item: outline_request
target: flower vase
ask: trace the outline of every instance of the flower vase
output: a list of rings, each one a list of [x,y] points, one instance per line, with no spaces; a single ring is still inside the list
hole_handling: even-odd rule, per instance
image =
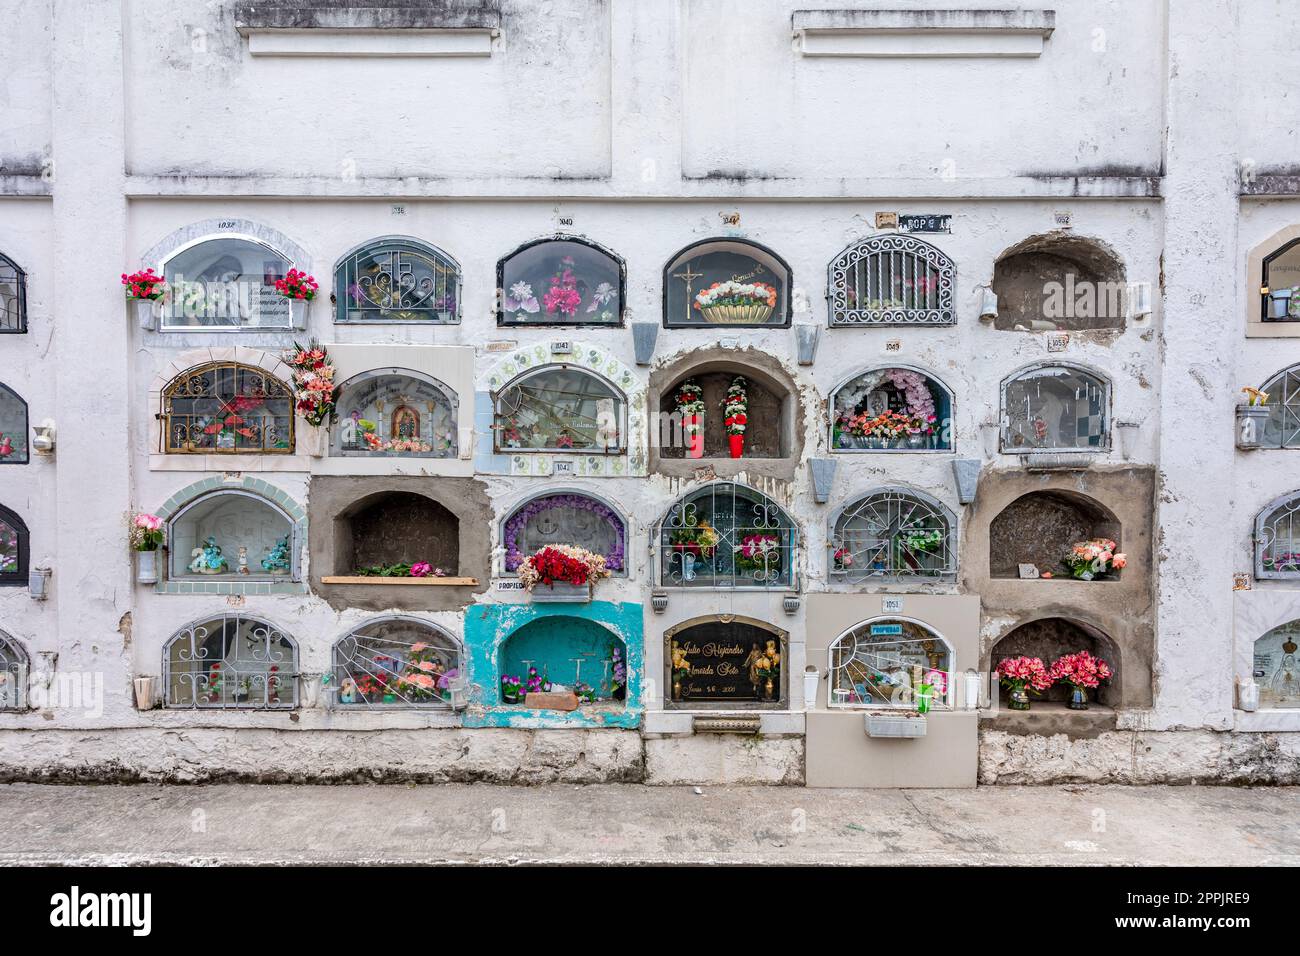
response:
[[[732,434],[728,436],[730,457],[735,459],[742,458],[744,442],[744,434]]]
[[[907,444],[910,449],[921,449],[925,444],[925,437],[920,434],[913,434],[908,436],[907,440]]]
[[[1086,689],[1072,685],[1070,698],[1067,704],[1068,708],[1074,710],[1088,710],[1088,705]]]
[[[698,415],[686,416],[683,420],[683,428],[686,440],[688,456],[693,459],[703,458],[704,452],[704,440],[702,416]]]
[[[1008,705],[1011,710],[1026,711],[1030,710],[1030,700],[1026,689],[1022,684],[1011,688],[1008,698]]]
[[[148,585],[158,583],[158,550],[148,550],[146,551],[137,551],[137,581],[141,584]]]

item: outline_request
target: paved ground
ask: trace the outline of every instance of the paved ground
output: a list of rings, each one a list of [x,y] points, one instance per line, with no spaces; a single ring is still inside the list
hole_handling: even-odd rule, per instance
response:
[[[561,862],[913,864],[1125,864],[1300,865],[1300,789],[1183,787],[994,787],[965,791],[863,791],[774,788],[660,788],[631,785],[516,787],[477,785],[406,786],[0,786],[0,863],[144,863]]]

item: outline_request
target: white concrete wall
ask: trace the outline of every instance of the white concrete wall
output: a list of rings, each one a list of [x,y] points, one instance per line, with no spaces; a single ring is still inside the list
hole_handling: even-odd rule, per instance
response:
[[[1300,143],[1291,116],[1300,81],[1285,65],[1298,15],[1285,1],[1085,0],[1061,9],[1040,58],[900,60],[802,58],[791,41],[792,0],[557,0],[541,5],[506,0],[491,57],[458,59],[252,58],[234,26],[233,3],[55,0],[29,5],[0,39],[7,80],[0,90],[0,249],[29,270],[29,334],[0,338],[4,382],[60,427],[58,458],[0,470],[0,498],[33,528],[32,559],[55,567],[53,598],[37,604],[20,589],[0,589],[0,625],[34,652],[59,653],[59,667],[105,674],[106,714],[0,715],[0,727],[288,727],[286,715],[135,714],[127,697],[131,675],[160,673],[162,644],[183,624],[230,607],[227,601],[132,586],[122,514],[151,509],[209,472],[152,457],[150,389],[174,360],[198,347],[242,345],[278,354],[295,334],[142,333],[125,313],[117,278],[171,232],[203,219],[244,218],[276,229],[304,249],[324,289],[341,254],[374,235],[423,237],[463,265],[460,326],[335,326],[327,294],[310,308],[310,334],[328,343],[472,345],[476,390],[500,355],[488,343],[538,344],[562,337],[596,346],[634,369],[641,388],[651,372],[635,365],[630,330],[497,329],[493,310],[496,260],[523,242],[561,229],[593,238],[626,259],[628,321],[661,322],[662,267],[673,252],[702,237],[735,234],[769,245],[792,265],[796,321],[823,325],[816,364],[797,366],[793,330],[738,330],[721,336],[723,346],[751,347],[777,357],[804,391],[804,458],[826,453],[824,404],[834,386],[864,368],[895,362],[930,369],[955,393],[955,453],[847,457],[826,505],[813,503],[806,464],[777,496],[803,530],[805,589],[826,589],[826,516],[875,484],[914,484],[958,512],[950,459],[987,456],[980,426],[997,418],[998,384],[1009,372],[1049,357],[1042,335],[996,331],[978,319],[977,291],[1002,251],[1072,215],[1072,232],[1113,246],[1132,280],[1155,286],[1155,314],[1114,337],[1076,335],[1060,358],[1092,367],[1112,379],[1114,419],[1140,423],[1129,464],[1156,466],[1161,474],[1155,709],[1132,720],[1153,730],[1232,728],[1232,684],[1263,621],[1300,604],[1300,588],[1274,581],[1233,597],[1231,573],[1250,570],[1252,521],[1260,506],[1296,486],[1293,452],[1235,452],[1230,412],[1241,385],[1257,385],[1296,359],[1281,341],[1244,338],[1245,256],[1263,238],[1300,220],[1300,196],[1237,197],[1244,171],[1286,173]],[[953,214],[953,234],[930,238],[957,263],[957,325],[946,328],[825,329],[826,264],[853,240],[873,234],[876,210]],[[687,485],[658,476],[574,481],[618,505],[629,519],[629,577],[601,583],[601,596],[647,603],[647,674],[661,671],[647,541],[653,524]],[[300,641],[303,671],[327,670],[331,642],[368,614],[335,611],[310,594],[245,598],[240,609],[275,621]],[[446,717],[304,714],[302,726],[369,728],[447,724]],[[656,364],[721,341],[714,329],[660,330]],[[484,474],[499,519],[546,480]],[[298,456],[262,476],[305,504],[313,465]],[[428,615],[451,633],[463,634],[459,613]],[[780,620],[801,648],[802,615]]]

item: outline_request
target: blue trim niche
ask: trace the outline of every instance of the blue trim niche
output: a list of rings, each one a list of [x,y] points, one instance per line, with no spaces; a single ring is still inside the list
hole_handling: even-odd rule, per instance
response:
[[[595,601],[583,604],[542,603],[476,604],[467,609],[465,617],[465,642],[472,679],[483,687],[483,714],[465,713],[463,720],[464,727],[565,728],[639,728],[642,715],[643,607],[640,603]],[[544,667],[551,681],[571,688],[576,683],[578,666],[573,659],[582,659],[580,678],[600,691],[610,648],[620,642],[627,665],[627,693],[621,707],[609,700],[568,712],[502,703],[500,684],[502,673],[526,677],[525,659],[531,659],[540,672]]]

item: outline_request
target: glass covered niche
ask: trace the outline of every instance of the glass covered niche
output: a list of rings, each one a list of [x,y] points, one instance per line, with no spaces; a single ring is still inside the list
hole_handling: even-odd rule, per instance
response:
[[[170,568],[169,575],[172,579],[201,578],[213,580],[298,579],[298,566],[294,526],[288,515],[265,499],[245,491],[227,490],[205,495],[185,507],[170,520],[168,534]]]
[[[403,617],[393,617],[367,623],[355,629],[335,644],[333,654],[334,677],[338,706],[346,708],[448,707],[453,703],[453,688],[458,682],[463,664],[460,645],[441,629],[420,621]]]
[[[1020,373],[1004,384],[1002,406],[1002,451],[1008,454],[1066,450],[1097,451],[1109,448],[1110,431],[1109,414],[1110,399],[1109,384],[1099,377],[1081,369],[1068,366],[1043,366]]]
[[[338,418],[333,430],[332,454],[345,457],[411,457],[452,458],[457,456],[457,397],[447,386],[433,378],[404,370],[394,368],[367,372],[344,383],[337,402]]]
[[[28,408],[26,402],[7,386],[0,384],[0,463],[26,464],[29,460],[28,427]]]
[[[528,556],[548,545],[576,545],[606,557],[606,568],[617,574],[626,573],[626,526],[621,516],[613,509],[596,498],[576,493],[545,494],[531,499],[512,512],[503,525],[503,543],[506,550],[505,567],[507,572],[514,573]]]
[[[757,244],[741,240],[712,239],[697,243],[679,252],[669,263],[664,272],[664,326],[788,326],[791,316],[789,294],[790,270],[787,264],[773,252]]]
[[[161,414],[163,450],[168,454],[291,454],[294,449],[294,401],[289,387],[260,368],[229,362],[219,362],[197,367],[179,375],[163,389]]]
[[[521,375],[502,388],[495,400],[496,413],[494,427],[496,450],[500,452],[576,452],[615,454],[624,451],[624,425],[626,418],[626,401],[622,393],[602,379],[582,369],[570,366],[548,366]]]
[[[20,645],[6,634],[0,631],[0,710],[20,710],[26,706],[26,697],[29,662],[26,653]]]
[[[942,579],[956,571],[955,520],[947,508],[927,496],[899,489],[880,489],[847,506],[835,521],[830,546],[831,580],[852,583],[893,578],[916,579]]]
[[[858,625],[837,639],[829,650],[829,706],[834,707],[859,707],[916,709],[922,696],[928,697],[929,706],[951,706],[952,676],[955,664],[951,648],[941,636],[924,625],[900,618],[883,618]]]
[[[346,255],[335,268],[336,321],[341,323],[452,324],[459,322],[460,270],[458,264],[447,254],[426,243],[404,237],[391,237],[373,241]]]
[[[952,448],[952,397],[948,389],[936,380],[915,369],[892,367],[872,370],[856,377],[838,388],[831,398],[832,448],[837,451],[881,450],[946,451]]]
[[[291,708],[296,706],[298,666],[296,645],[288,635],[267,622],[238,614],[223,614],[187,627],[172,637],[164,650],[164,685],[168,707],[243,709]]]
[[[499,303],[498,320],[499,325],[619,325],[622,319],[622,300],[624,284],[622,263],[612,254],[584,240],[565,238],[538,241],[525,245],[498,264]]]
[[[716,482],[687,495],[671,508],[658,528],[659,584],[666,587],[739,588],[789,588],[793,586],[799,534],[788,515],[772,501],[754,490],[729,482]]]
[[[181,249],[165,261],[163,269],[168,288],[163,314],[163,329],[288,329],[292,323],[289,301],[276,292],[275,282],[284,277],[293,264],[291,260],[264,243],[247,237],[226,235],[201,240]]]
[[[783,633],[752,622],[718,619],[695,622],[669,631],[665,636],[669,705],[681,707],[779,707],[787,696],[786,663],[785,659],[786,643]]]
[[[1292,621],[1272,629],[1255,641],[1253,675],[1260,688],[1260,702],[1262,706],[1273,708],[1300,708],[1300,663],[1297,658],[1298,640],[1300,636],[1300,621]]]

